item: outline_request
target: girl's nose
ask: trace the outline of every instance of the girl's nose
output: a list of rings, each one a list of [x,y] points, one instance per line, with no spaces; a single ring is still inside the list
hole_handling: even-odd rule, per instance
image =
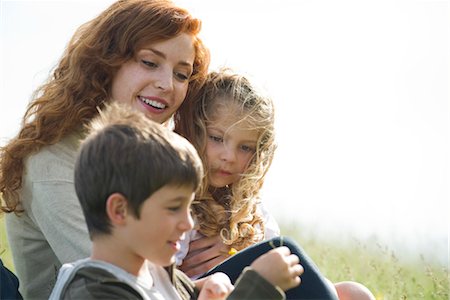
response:
[[[224,161],[231,162],[235,161],[236,157],[235,151],[230,147],[226,145],[224,145],[223,150],[221,153],[221,159]]]

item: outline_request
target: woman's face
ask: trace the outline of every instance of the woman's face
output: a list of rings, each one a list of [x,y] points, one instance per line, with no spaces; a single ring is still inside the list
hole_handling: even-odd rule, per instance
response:
[[[112,86],[112,100],[127,103],[133,107],[143,112],[151,119],[160,123],[164,123],[173,115],[183,102],[187,93],[189,81],[193,70],[193,65],[195,57],[194,41],[193,36],[183,33],[171,39],[147,45],[138,51],[135,57],[122,65],[113,79]]]

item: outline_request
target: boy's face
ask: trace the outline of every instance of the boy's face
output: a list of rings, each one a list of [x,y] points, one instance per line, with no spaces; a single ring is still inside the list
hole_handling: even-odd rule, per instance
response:
[[[147,259],[155,264],[162,266],[167,266],[175,262],[174,254],[180,250],[180,239],[185,232],[193,228],[193,221],[190,212],[190,206],[194,197],[194,192],[191,186],[164,186],[153,194],[142,204],[140,218],[136,219],[132,214],[128,213],[126,217],[127,221],[125,236],[125,241],[135,256]]]
[[[207,135],[206,154],[208,165],[208,179],[211,186],[219,188],[237,182],[247,168],[249,163],[255,152],[259,134],[258,130],[250,129],[247,122],[239,122],[240,118],[235,115],[230,107],[220,106],[214,115],[215,116],[207,126]]]

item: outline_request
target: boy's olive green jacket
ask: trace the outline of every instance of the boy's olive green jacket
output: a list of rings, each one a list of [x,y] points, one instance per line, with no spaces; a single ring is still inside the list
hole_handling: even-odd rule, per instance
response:
[[[76,274],[65,286],[61,294],[61,299],[72,299],[75,294],[77,299],[143,299],[140,293],[132,286],[122,281],[109,272],[100,268],[90,267],[86,267],[78,270]],[[273,299],[285,299],[285,293],[278,288],[274,286],[249,267],[247,267],[235,283],[235,288],[227,298],[228,300]],[[173,284],[183,300],[194,299],[198,298],[199,291],[194,285],[193,281],[174,266],[166,268],[168,272]]]

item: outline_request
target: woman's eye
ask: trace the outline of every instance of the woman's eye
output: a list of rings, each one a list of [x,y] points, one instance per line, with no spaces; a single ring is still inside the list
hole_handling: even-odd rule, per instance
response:
[[[186,74],[178,72],[176,72],[175,75],[180,81],[186,81],[190,79],[190,76]]]
[[[157,68],[155,67],[159,66],[155,63],[151,61],[146,60],[142,60],[142,63],[149,67],[153,68]]]
[[[213,135],[209,135],[209,139],[215,142],[217,142],[221,143],[223,140],[221,137]]]

